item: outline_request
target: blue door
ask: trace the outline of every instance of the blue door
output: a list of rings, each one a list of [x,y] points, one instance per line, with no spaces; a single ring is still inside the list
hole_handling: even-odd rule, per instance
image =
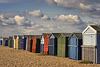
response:
[[[0,42],[0,45],[2,45],[2,39]]]
[[[43,53],[44,48],[44,44],[40,44],[40,52]]]
[[[50,38],[49,41],[49,55],[53,55],[54,56],[55,55],[54,50],[54,38]]]
[[[8,40],[5,40],[5,46],[8,46]]]
[[[25,51],[26,49],[26,38],[23,40],[24,43],[23,47]]]

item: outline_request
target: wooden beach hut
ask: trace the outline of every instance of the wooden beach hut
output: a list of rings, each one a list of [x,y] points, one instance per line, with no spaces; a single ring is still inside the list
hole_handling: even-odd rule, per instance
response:
[[[33,52],[40,53],[40,45],[41,39],[41,35],[34,35],[33,38],[32,51]]]
[[[44,33],[42,34],[44,38],[44,47],[43,54],[48,54],[49,50],[48,52],[49,48],[48,46],[49,44],[49,36],[52,34],[50,33]]]
[[[58,38],[57,53],[57,56],[62,57],[68,57],[68,39],[71,34],[72,33],[62,33],[60,34],[59,34],[57,38]]]
[[[49,38],[49,55],[54,55],[52,56],[57,55],[57,36],[61,33],[52,33]]]
[[[96,25],[88,25],[86,29],[82,32],[83,39],[82,52],[82,60],[86,60],[91,61],[95,63],[100,63],[100,26]]]
[[[82,41],[82,33],[72,33],[70,37],[69,38],[68,49],[69,53],[68,51],[68,57],[71,59],[77,60],[81,60],[82,56],[81,57],[82,53],[82,47],[81,49]]]

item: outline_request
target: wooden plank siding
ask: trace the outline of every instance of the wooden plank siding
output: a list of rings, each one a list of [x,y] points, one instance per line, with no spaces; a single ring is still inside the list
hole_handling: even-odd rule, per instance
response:
[[[96,25],[90,25],[82,32],[83,36],[83,40],[82,51],[82,60],[87,60],[91,61],[95,63],[100,63],[100,26]]]
[[[58,40],[57,51],[57,56],[64,57],[68,57],[68,39],[71,34],[69,33],[63,33],[59,34],[58,38],[57,36]]]

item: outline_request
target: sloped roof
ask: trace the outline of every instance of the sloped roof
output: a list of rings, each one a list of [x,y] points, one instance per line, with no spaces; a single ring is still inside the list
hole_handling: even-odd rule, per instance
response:
[[[89,25],[98,32],[100,32],[100,26],[96,25]]]
[[[62,34],[66,37],[71,37],[69,36],[73,33],[60,33],[57,37],[57,38]]]
[[[9,36],[9,39],[12,39],[13,37],[14,36]]]
[[[23,34],[24,38],[26,38],[30,35],[24,35]]]
[[[62,33],[65,37],[69,37],[72,33]]]
[[[69,38],[69,40],[71,36],[74,35],[76,35],[74,36],[78,39],[82,39],[82,33],[72,33]]]
[[[17,35],[14,35],[15,40],[17,37]]]
[[[45,37],[46,34],[50,37],[50,35],[53,33],[43,33],[41,34]]]
[[[41,39],[41,36],[43,35],[34,35],[37,39]]]
[[[53,37],[59,37],[57,36],[61,33],[51,33],[55,36]]]

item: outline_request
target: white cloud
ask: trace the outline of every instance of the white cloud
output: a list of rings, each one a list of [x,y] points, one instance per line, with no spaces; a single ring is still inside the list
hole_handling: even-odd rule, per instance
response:
[[[81,18],[76,15],[72,15],[70,14],[68,15],[61,15],[57,17],[57,19],[69,22],[71,23],[72,21],[73,24],[78,23],[76,24],[82,23],[81,19],[79,19]]]
[[[41,16],[41,19],[48,19],[50,18],[46,15],[45,14],[42,18]]]
[[[41,14],[40,10],[36,10],[34,11],[30,11],[29,14],[33,16],[42,16],[42,12]]]
[[[31,35],[36,34],[41,34],[45,32],[50,33],[54,32],[59,33],[63,32],[66,33],[78,32],[82,32],[88,24],[99,24],[100,22],[96,21],[98,22],[82,21],[81,18],[79,16],[70,14],[68,15],[54,15],[50,16],[49,14],[49,16],[45,14],[42,13],[43,16],[37,17],[35,19],[35,16],[28,16],[28,18],[26,18],[26,16],[21,15],[20,17],[20,14],[17,14],[12,17],[7,17],[6,15],[6,18],[3,14],[0,18],[1,18],[0,21],[1,21],[0,24],[0,31],[3,31],[1,32],[0,33],[1,34],[5,36],[6,35],[16,35],[23,34],[27,35],[28,34],[33,34]],[[49,18],[49,17],[53,19],[55,20],[45,20]],[[3,34],[4,33],[6,34]]]

